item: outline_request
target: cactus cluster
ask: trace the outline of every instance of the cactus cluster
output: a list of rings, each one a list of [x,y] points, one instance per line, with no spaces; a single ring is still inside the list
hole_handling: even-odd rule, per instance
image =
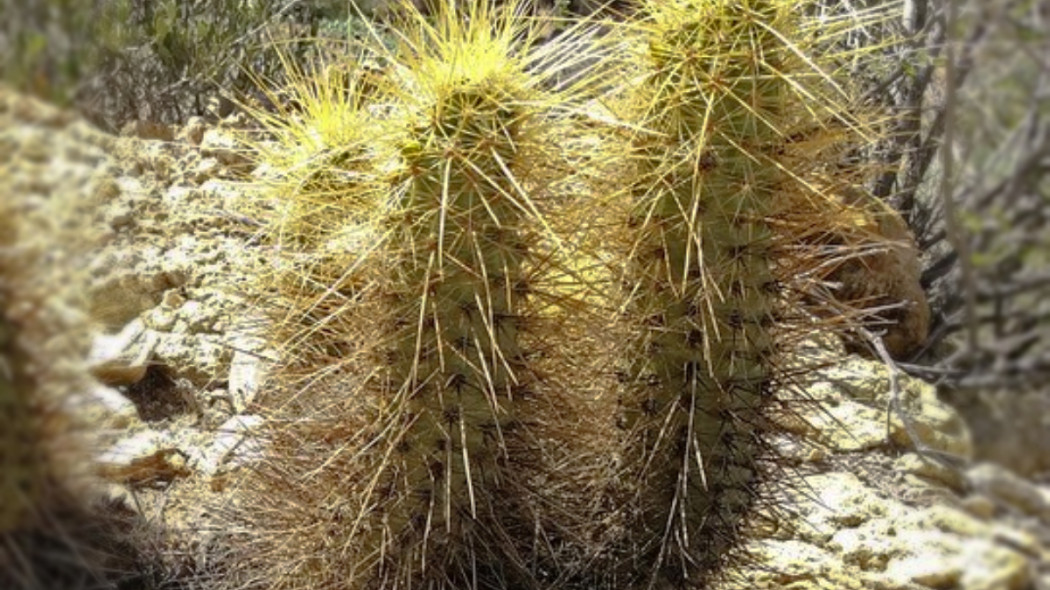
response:
[[[867,172],[842,157],[877,133],[834,79],[795,3],[778,0],[653,0],[592,54],[555,42],[534,47],[538,28],[522,4],[448,1],[423,15],[406,2],[396,25],[397,48],[370,44],[381,70],[349,70],[336,86],[326,77],[303,77],[295,90],[303,107],[275,118],[260,114],[271,139],[251,143],[278,179],[271,235],[280,255],[267,291],[278,303],[273,339],[286,354],[263,406],[270,410],[270,459],[242,482],[245,506],[230,513],[244,532],[234,585],[255,588],[489,588],[698,587],[715,579],[751,519],[759,485],[778,463],[767,440],[775,412],[790,411],[776,395],[806,363],[786,359],[785,348],[817,330],[846,328],[854,321],[847,307],[830,308],[822,288],[844,255],[858,255],[872,238],[850,231],[849,192]],[[583,77],[563,74],[593,57],[601,63]],[[841,23],[824,23],[827,39]]]

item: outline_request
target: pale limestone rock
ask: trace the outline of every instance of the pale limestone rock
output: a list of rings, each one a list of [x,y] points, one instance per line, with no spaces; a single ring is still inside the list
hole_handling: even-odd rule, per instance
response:
[[[957,491],[962,491],[965,482],[961,473],[957,470],[947,466],[942,462],[913,453],[907,453],[896,460],[893,467],[898,471],[911,474],[928,479]]]
[[[175,135],[171,126],[147,120],[137,120],[135,121],[130,121],[121,128],[120,135],[127,137],[136,137],[146,140],[173,141]]]
[[[211,157],[202,158],[190,172],[190,177],[194,183],[199,184],[206,182],[220,172],[223,165],[217,158]]]
[[[263,418],[253,415],[239,415],[230,418],[219,427],[212,443],[204,453],[202,459],[196,466],[197,470],[207,476],[214,476],[222,470],[245,466],[263,457],[263,444],[253,436],[263,424]]]
[[[1013,550],[984,541],[969,542],[962,547],[958,559],[965,565],[960,586],[966,590],[1026,590],[1032,586],[1031,565],[1025,556]]]
[[[823,435],[821,439],[828,447],[840,452],[852,452],[872,449],[885,445],[887,441],[885,424],[879,422],[879,417],[885,414],[878,410],[860,403],[848,400],[842,400],[837,403],[828,403],[810,421],[820,429]]]
[[[936,505],[921,509],[879,495],[852,474],[832,473],[809,479],[817,496],[803,502],[800,511],[805,517],[796,534],[796,538],[822,548],[842,564],[867,574],[869,582],[878,578],[882,584],[864,583],[863,588],[883,587],[960,588],[967,590],[997,587],[1020,590],[1029,581],[1027,553],[1034,551],[1035,540],[1029,537],[1007,543],[996,529],[975,519],[965,512],[945,506]],[[989,586],[990,580],[1003,586]]]
[[[952,408],[938,399],[935,388],[917,379],[902,375],[897,376],[897,391],[893,389],[890,371],[883,363],[853,357],[831,368],[820,371],[817,380],[806,388],[807,395],[823,403],[820,410],[805,417],[822,432],[825,444],[842,451],[851,451],[871,449],[891,441],[906,448],[938,452],[964,460],[973,457],[973,446],[970,434],[961,416]],[[889,412],[889,440],[886,440],[886,417]]]
[[[903,407],[905,418],[910,424],[905,424],[900,416],[895,413],[891,414],[891,437],[898,445],[917,448],[922,451],[933,451],[968,460],[973,454],[972,442],[965,424],[959,414],[946,404],[936,399],[936,394],[931,386],[924,384],[919,393],[912,389],[904,396]],[[917,440],[912,440],[913,434]]]
[[[838,555],[810,544],[792,540],[784,541],[767,541],[754,544],[760,560],[757,566],[742,572],[739,579],[718,587],[724,590],[930,590],[926,587],[909,581],[892,580],[878,572],[867,572],[849,564],[844,564]]]
[[[828,542],[839,529],[845,527],[856,527],[874,517],[884,515],[884,509],[871,501],[871,493],[854,474],[841,472],[819,474],[806,479],[806,485],[809,489],[805,493],[812,495],[812,500],[807,502],[801,491],[795,501],[804,502],[807,506],[805,524],[799,527],[799,538],[820,545]]]
[[[985,520],[989,520],[995,515],[997,508],[995,503],[991,499],[984,495],[978,494],[973,494],[962,499],[962,504],[963,508],[976,517]]]
[[[239,348],[234,354],[230,365],[229,378],[229,391],[234,412],[241,413],[252,403],[266,377],[268,362],[258,354]]]
[[[187,465],[187,456],[169,435],[149,429],[144,429],[127,438],[121,440],[98,458],[100,474],[109,481],[125,484],[133,487],[155,485],[169,482],[175,479],[189,476],[192,472]]]
[[[232,351],[220,335],[188,333],[164,333],[159,340],[155,349],[155,359],[171,369],[172,376],[186,379],[199,388],[214,380],[227,380]]]
[[[821,409],[789,421],[786,437],[804,438],[824,450],[821,463],[811,465],[822,472],[806,477],[804,485],[789,489],[787,506],[797,514],[765,537],[749,542],[759,562],[770,565],[777,574],[748,574],[749,583],[729,588],[789,588],[801,590],[832,588],[935,590],[1026,589],[1033,579],[1033,560],[1047,553],[1036,538],[997,521],[995,508],[987,506],[979,518],[960,495],[966,488],[967,478],[950,463],[915,452],[892,459],[886,456],[899,446],[944,452],[957,461],[965,461],[973,452],[968,431],[956,413],[938,400],[933,387],[900,375],[896,399],[915,436],[915,446],[898,416],[891,420],[887,437],[887,413],[891,400],[890,373],[882,363],[851,359],[823,371],[804,388],[810,397],[820,402]],[[778,440],[777,449],[787,449],[787,456],[799,457],[805,443]],[[980,511],[982,496],[975,496],[972,506]],[[1027,504],[1033,504],[1033,494],[1026,494]]]
[[[129,399],[116,390],[101,384],[93,383],[89,390],[75,400],[75,409],[84,417],[84,421],[100,432],[115,432],[124,431],[141,426],[140,416],[136,407]]]
[[[92,375],[104,384],[112,386],[134,384],[144,377],[158,341],[157,333],[148,329],[141,320],[137,319],[129,323],[116,335],[98,334],[94,339],[89,356],[89,365]]]
[[[1003,467],[989,463],[982,463],[970,469],[967,473],[967,478],[969,482],[975,489],[988,496],[996,499],[1006,505],[1030,515],[1041,518],[1045,522],[1050,523],[1050,504],[1037,486],[1019,477]]]
[[[148,328],[158,331],[172,331],[177,319],[175,312],[162,306],[159,306],[145,312],[142,317],[143,322]]]
[[[214,157],[225,166],[234,167],[246,165],[248,161],[244,149],[230,133],[218,128],[212,128],[204,131],[200,144],[201,154],[205,157]]]
[[[964,574],[964,566],[954,559],[947,562],[939,560],[932,560],[926,555],[922,555],[893,560],[886,568],[886,575],[890,578],[900,582],[913,582],[931,588],[957,588]],[[920,541],[924,539],[916,539]]]
[[[900,521],[914,528],[924,530],[937,530],[957,535],[963,538],[989,537],[993,533],[986,525],[960,509],[942,505],[934,505],[921,510],[907,510],[906,506],[902,504],[898,510],[901,514]]]
[[[202,314],[202,307],[200,301],[188,300],[176,311],[176,323],[172,330],[173,332],[186,333],[199,333],[207,331],[210,323],[209,318]]]
[[[201,144],[205,132],[208,127],[204,118],[199,116],[195,116],[189,118],[184,126],[176,133],[176,139],[195,146]]]
[[[186,301],[185,297],[177,290],[169,290],[164,293],[161,300],[161,306],[169,310],[175,310],[181,307]]]
[[[213,178],[203,183],[200,187],[201,194],[207,199],[223,210],[232,212],[244,209],[247,202],[254,196],[240,184]]]

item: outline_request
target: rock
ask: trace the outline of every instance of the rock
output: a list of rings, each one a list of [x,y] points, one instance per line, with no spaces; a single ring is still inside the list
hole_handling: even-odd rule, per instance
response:
[[[244,350],[236,350],[231,361],[229,376],[229,391],[234,412],[241,413],[252,403],[261,385],[265,379],[267,370],[267,363],[260,355]]]
[[[173,311],[162,306],[159,306],[144,313],[142,317],[143,321],[148,328],[159,331],[171,331],[176,323],[176,315]]]
[[[101,384],[96,384],[87,391],[77,403],[77,407],[86,422],[101,431],[120,432],[141,424],[137,408],[132,401],[114,389]]]
[[[98,459],[100,474],[108,480],[134,487],[153,485],[169,482],[178,478],[188,477],[192,473],[186,463],[187,455],[177,447],[171,438],[157,431],[144,429],[127,438],[119,441]]]
[[[208,476],[213,476],[221,470],[246,466],[263,457],[263,446],[260,440],[252,435],[263,425],[263,418],[253,415],[238,415],[230,418],[218,428],[216,437],[196,467],[198,471]]]
[[[239,167],[247,165],[249,161],[243,148],[231,134],[221,129],[213,128],[205,131],[200,144],[201,153],[205,157],[214,157],[222,164],[229,167]]]
[[[1028,581],[1028,559],[1021,553],[997,542],[994,529],[976,520],[964,512],[943,506],[934,506],[918,510],[896,501],[871,497],[865,503],[873,507],[866,510],[867,519],[858,524],[856,519],[844,520],[827,545],[842,557],[843,562],[868,572],[875,573],[897,585],[919,584],[923,587],[951,589],[1023,588]]]
[[[104,384],[112,386],[129,385],[137,382],[144,377],[158,340],[156,333],[148,329],[141,320],[136,319],[129,323],[116,335],[99,334],[95,337],[89,356],[89,364],[92,375]]]
[[[125,137],[137,137],[141,139],[167,141],[171,141],[175,138],[171,127],[164,124],[151,121],[141,121],[130,121],[121,128],[121,135]]]
[[[840,398],[850,399],[876,407],[885,407],[885,397],[889,389],[888,372],[882,363],[851,356],[841,360],[832,366],[820,370],[813,377],[816,383],[806,388],[807,393],[814,399],[819,401]]]
[[[205,196],[208,201],[216,204],[221,210],[231,212],[244,211],[255,196],[243,187],[243,183],[236,183],[212,178],[203,182],[200,187],[201,194]]]
[[[933,505],[920,510],[908,510],[903,504],[898,510],[902,515],[900,521],[904,526],[921,530],[936,530],[955,535],[961,538],[987,538],[991,536],[991,530],[983,523],[961,510],[952,507],[941,505]]]
[[[97,182],[97,186],[94,192],[95,202],[106,203],[114,200],[122,194],[122,189],[120,184],[110,176],[102,176]]]
[[[891,409],[890,417],[891,437],[894,442],[906,448],[916,448],[922,451],[939,452],[964,462],[972,459],[974,451],[971,435],[964,421],[955,409],[940,400],[934,387],[918,379],[901,374],[897,380],[898,390],[894,393],[888,369],[880,363],[872,363],[871,372],[883,377],[882,386],[877,390],[878,407]]]
[[[741,572],[740,579],[716,587],[720,590],[928,590],[930,588],[905,580],[891,580],[881,571],[866,571],[849,564],[843,564],[837,555],[810,544],[791,540],[787,541],[764,541],[748,547],[753,553],[749,556],[756,565]]]
[[[1005,468],[1000,466],[988,463],[981,463],[971,468],[966,475],[968,481],[975,490],[1008,506],[1029,515],[1038,517],[1050,525],[1050,504],[1038,488],[1032,483],[1017,476]]]
[[[831,448],[840,452],[852,452],[872,449],[887,444],[887,431],[884,423],[880,423],[879,418],[884,413],[865,405],[848,400],[844,400],[837,403],[826,405],[811,418],[811,423],[821,429],[821,441]]]
[[[968,496],[962,500],[961,506],[974,516],[983,520],[988,520],[994,517],[997,510],[996,503],[984,495],[978,494]]]
[[[835,569],[835,559],[833,555],[813,545],[794,540],[778,541],[763,541],[755,547],[756,557],[760,559],[763,567],[748,572],[747,578],[739,583],[741,589],[773,588],[812,589],[831,586],[821,586],[821,580],[831,582],[832,578],[828,573]],[[841,588],[850,588],[847,584]]]
[[[962,491],[964,486],[964,478],[960,472],[942,463],[930,458],[923,457],[915,453],[907,453],[896,460],[893,466],[896,470],[928,479],[957,491]]]
[[[195,116],[189,118],[186,124],[177,132],[176,137],[179,140],[192,145],[200,145],[203,139],[207,126],[204,118],[199,116]]]
[[[221,171],[222,165],[218,159],[213,157],[202,158],[190,172],[189,176],[195,184],[202,184],[217,176]]]
[[[799,424],[780,424],[795,433],[811,436],[807,431],[816,428],[818,441],[840,452],[852,452],[872,449],[892,442],[902,447],[943,453],[958,460],[969,460],[973,453],[973,443],[965,423],[955,410],[937,398],[936,390],[926,382],[904,375],[898,375],[896,394],[893,390],[889,369],[882,363],[853,357],[837,365],[817,372],[805,388],[809,397],[820,404],[820,410],[808,412]],[[887,438],[886,413],[890,413],[888,440]]]
[[[220,335],[185,333],[163,333],[155,348],[155,359],[171,369],[173,377],[188,379],[194,386],[203,387],[216,380],[227,380],[232,352],[227,344]]]
[[[186,301],[185,297],[177,290],[169,290],[164,293],[161,299],[161,305],[169,310],[175,310],[181,307]]]
[[[806,479],[805,485],[807,489],[806,494],[814,494],[813,498],[806,498],[802,491],[797,498],[800,506],[807,506],[809,510],[806,517],[806,524],[800,531],[801,539],[821,546],[828,542],[839,529],[844,527],[855,528],[872,519],[885,514],[885,508],[875,501],[870,492],[854,474],[834,472],[816,475]]]
[[[142,267],[153,253],[112,251],[106,255],[96,259],[91,270],[98,278],[89,289],[89,309],[91,317],[107,329],[118,330],[147,310],[153,308],[166,290],[180,286],[185,282],[185,278],[174,272],[160,272],[155,269],[147,270]]]
[[[1031,586],[1030,561],[1018,552],[986,543],[974,542],[963,547],[958,559],[964,564],[961,587],[966,590],[1028,590]]]
[[[136,219],[134,210],[130,207],[128,203],[122,203],[109,206],[103,215],[105,223],[116,232],[118,232],[133,227]]]
[[[888,577],[897,581],[912,582],[931,588],[948,590],[958,587],[964,573],[964,567],[955,560],[932,560],[926,555],[908,557],[894,560],[887,566],[886,573]],[[921,543],[924,539],[915,539]]]

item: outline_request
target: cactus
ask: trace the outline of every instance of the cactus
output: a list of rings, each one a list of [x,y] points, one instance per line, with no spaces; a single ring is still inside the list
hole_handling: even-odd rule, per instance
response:
[[[125,569],[139,557],[129,542],[128,522],[115,513],[100,509],[89,483],[90,440],[76,416],[74,400],[92,386],[83,363],[87,348],[79,315],[69,307],[68,291],[61,286],[73,276],[55,239],[56,229],[28,204],[5,198],[0,201],[0,587],[15,590],[50,590],[54,588],[104,588],[130,577]],[[61,273],[61,280],[51,273]]]
[[[300,66],[282,55],[281,59],[288,76],[288,92],[268,89],[263,80],[258,81],[273,110],[244,105],[262,130],[250,132],[241,139],[250,154],[267,170],[260,183],[263,195],[278,199],[247,200],[244,214],[268,221],[266,234],[275,251],[273,272],[251,288],[266,295],[259,297],[260,308],[269,312],[276,326],[269,338],[281,347],[293,353],[294,361],[284,368],[286,382],[296,366],[302,368],[307,380],[314,367],[346,354],[349,345],[345,340],[353,318],[344,311],[361,286],[342,263],[367,238],[367,214],[377,207],[382,187],[374,162],[381,157],[374,148],[382,129],[366,112],[375,72],[363,63],[350,65],[319,62],[313,67]]]
[[[507,61],[509,38],[490,38],[477,24],[491,22],[481,7],[466,25],[447,14],[439,25],[448,27],[447,36],[463,36],[464,45],[439,48],[463,53],[427,56],[411,66],[407,84],[424,99],[405,112],[413,117],[401,149],[406,181],[389,222],[392,232],[392,278],[382,294],[391,299],[395,335],[388,348],[390,375],[396,413],[412,423],[399,438],[398,472],[408,498],[398,510],[376,507],[388,519],[389,535],[396,539],[411,530],[412,540],[391,550],[403,564],[423,569],[425,550],[463,585],[478,584],[466,574],[482,545],[499,542],[483,530],[508,463],[506,440],[518,426],[518,407],[534,384],[520,332],[527,329],[526,300],[530,288],[527,264],[536,251],[530,223],[535,210],[534,196],[521,192],[519,156],[531,140],[530,90],[516,65]]]
[[[636,164],[631,211],[626,222],[628,240],[622,305],[634,330],[622,400],[624,425],[630,437],[627,454],[638,515],[626,566],[640,585],[664,587],[697,583],[718,573],[737,541],[756,500],[756,487],[773,456],[766,442],[775,387],[790,381],[784,361],[787,343],[818,328],[846,324],[842,315],[816,323],[801,308],[794,278],[816,274],[832,258],[815,247],[841,214],[836,185],[822,176],[840,160],[843,147],[861,143],[869,130],[850,114],[830,77],[812,61],[796,3],[777,0],[675,0],[645,4],[644,39],[645,71],[633,97],[643,132],[635,142]],[[836,149],[814,149],[813,145],[833,145]],[[815,143],[803,146],[806,134]]]
[[[573,273],[562,268],[561,238],[547,212],[555,205],[551,168],[565,165],[561,147],[552,139],[553,109],[568,105],[587,83],[582,79],[556,92],[544,89],[557,71],[536,72],[536,62],[570,68],[574,62],[543,51],[526,52],[536,33],[515,2],[496,9],[474,0],[460,5],[448,3],[427,18],[406,3],[397,22],[400,46],[393,52],[374,46],[386,72],[374,79],[374,104],[387,111],[377,118],[357,111],[338,150],[361,154],[358,182],[333,200],[369,204],[303,213],[302,199],[318,200],[316,192],[286,191],[291,218],[276,231],[304,262],[277,278],[288,319],[273,332],[291,358],[274,376],[275,389],[263,403],[274,410],[270,461],[245,483],[252,509],[235,515],[252,531],[243,554],[259,578],[235,582],[276,588],[481,587],[532,587],[544,576],[561,576],[555,556],[573,526],[545,525],[551,512],[567,512],[575,526],[596,503],[579,486],[546,484],[573,497],[536,499],[534,475],[549,474],[548,456],[561,454],[556,437],[588,437],[608,423],[579,410],[574,394],[559,387],[562,376],[549,374],[549,337],[566,312],[558,307]],[[325,248],[348,234],[358,236],[353,248]],[[331,163],[302,167],[312,175],[327,174]],[[326,276],[309,271],[320,260],[336,271]],[[299,171],[281,186],[306,187]],[[605,458],[572,473],[602,471]],[[309,107],[297,126],[317,124]],[[314,94],[306,102],[328,99]]]
[[[5,235],[3,269],[3,290],[0,294],[0,309],[4,310],[0,322],[0,345],[3,351],[3,370],[0,374],[0,415],[4,425],[0,450],[3,479],[0,483],[0,530],[7,531],[21,524],[29,515],[36,498],[41,496],[42,480],[47,478],[41,472],[48,463],[41,455],[43,450],[39,444],[27,444],[23,441],[37,441],[40,417],[32,406],[32,399],[26,392],[37,389],[33,375],[26,370],[31,365],[17,339],[19,335],[12,312],[17,295],[12,288],[12,283],[17,280],[11,274],[18,271],[13,254],[14,239],[17,235],[12,212],[5,211],[1,218],[0,235]]]

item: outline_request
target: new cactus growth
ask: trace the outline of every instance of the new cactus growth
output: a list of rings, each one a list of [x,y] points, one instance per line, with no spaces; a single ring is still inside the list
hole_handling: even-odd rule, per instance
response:
[[[646,4],[643,24],[646,70],[636,93],[643,132],[636,141],[637,178],[632,184],[634,207],[629,216],[630,249],[624,272],[626,309],[635,329],[623,402],[624,423],[631,439],[627,456],[633,475],[639,516],[628,562],[643,586],[686,586],[711,577],[734,545],[756,496],[754,490],[770,450],[764,442],[775,386],[785,381],[777,363],[792,329],[791,294],[785,291],[796,273],[815,270],[828,258],[799,256],[806,241],[826,230],[835,209],[833,194],[815,179],[816,172],[839,156],[832,151],[805,161],[791,144],[804,129],[841,142],[858,141],[857,124],[829,93],[836,86],[803,55],[796,3],[777,0],[674,0]],[[794,223],[801,207],[814,213],[806,226]],[[834,136],[832,127],[848,129]]]
[[[270,340],[293,352],[294,362],[285,367],[285,380],[297,365],[309,377],[317,365],[345,355],[350,346],[346,339],[354,316],[347,309],[362,286],[346,263],[347,253],[359,249],[369,239],[367,217],[378,205],[383,187],[375,164],[381,157],[375,148],[382,128],[366,112],[374,72],[365,66],[318,63],[316,67],[306,67],[284,60],[290,87],[286,96],[269,89],[263,91],[275,111],[248,107],[262,130],[244,138],[244,142],[269,172],[261,184],[266,195],[279,195],[277,200],[251,201],[247,214],[270,220],[267,231],[276,251],[274,273],[263,280],[266,292],[264,309],[268,309],[278,325]]]

